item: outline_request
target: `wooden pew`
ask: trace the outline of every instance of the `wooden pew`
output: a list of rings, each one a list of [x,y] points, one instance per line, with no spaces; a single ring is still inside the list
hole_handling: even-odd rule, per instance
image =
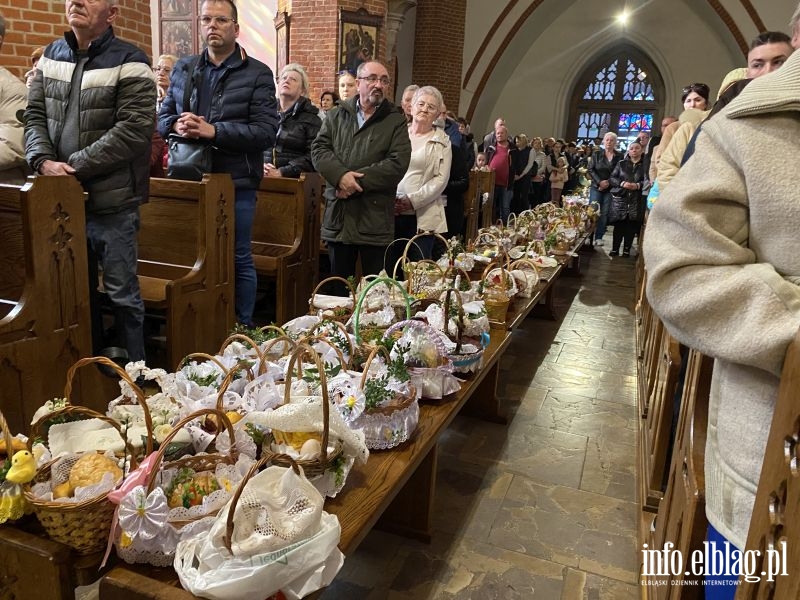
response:
[[[320,202],[324,182],[318,173],[302,173],[299,179],[287,178],[263,178],[257,194],[256,216],[253,228],[252,250],[257,272],[260,277],[274,280],[276,284],[276,322],[283,323],[308,311],[308,302],[318,277],[320,242]]]
[[[472,183],[472,173],[475,175],[477,191],[480,197],[479,205],[480,217],[480,228],[486,228],[491,226],[494,222],[494,187],[495,173],[492,171],[475,171],[471,173],[470,180]],[[482,197],[484,193],[488,193],[488,198],[484,204]]]
[[[465,220],[465,241],[476,239],[479,226],[482,204],[482,197],[484,192],[489,192],[491,197],[493,194],[493,177],[487,177],[487,173],[476,171],[471,171],[469,175],[469,186],[465,196],[464,210]],[[491,189],[487,188],[487,183]]]
[[[667,488],[652,527],[639,532],[639,547],[646,543],[650,549],[662,550],[668,541],[687,558],[696,550],[702,550],[707,528],[707,520],[705,515],[704,460],[708,414],[708,408],[713,360],[691,349],[687,358],[687,367]],[[642,582],[642,591],[648,594],[648,599],[673,600],[702,599],[704,589],[698,585],[686,585],[682,582],[689,579],[697,581],[702,578],[683,572],[667,576],[656,576],[652,564],[648,574],[642,573],[642,580],[658,581],[657,585]]]
[[[673,411],[681,360],[679,343],[670,335],[659,321],[657,327],[660,332],[655,346],[658,350],[655,373],[649,396],[647,415],[640,422],[639,448],[640,452],[640,499],[645,510],[656,511],[663,495],[662,486],[669,467],[668,460],[673,417]]]
[[[758,582],[748,582],[740,578],[736,600],[762,599],[783,600],[796,600],[800,595],[800,485],[800,405],[796,399],[800,386],[800,332],[788,349],[782,373],[778,395],[766,449],[745,549],[749,551],[757,550],[761,553],[756,563],[755,574],[767,571],[768,563],[764,561],[765,549],[783,550],[785,542],[785,552],[780,552],[783,563],[777,562],[781,569],[784,563],[786,575],[777,575],[772,582],[767,581],[767,577],[760,577]]]
[[[195,182],[171,179],[151,179],[149,202],[141,206],[138,271],[142,295],[147,312],[164,321],[166,340],[166,366],[173,370],[183,357],[192,352],[215,352],[235,323],[234,303],[234,186],[228,174],[206,174],[201,182]]]
[[[0,330],[0,407],[13,433],[26,432],[34,412],[46,400],[62,396],[68,367],[79,358],[91,355],[91,324],[89,306],[87,256],[84,209],[85,195],[77,180],[71,177],[30,177],[23,187],[0,185]]]

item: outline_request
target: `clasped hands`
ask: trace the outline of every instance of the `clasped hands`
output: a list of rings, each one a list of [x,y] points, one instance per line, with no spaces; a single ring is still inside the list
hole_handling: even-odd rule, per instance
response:
[[[213,125],[207,122],[205,117],[196,115],[190,112],[183,112],[173,126],[173,130],[180,136],[193,139],[214,139],[216,135],[216,131]]]
[[[345,199],[356,193],[362,192],[363,190],[357,181],[365,174],[353,171],[347,171],[340,179],[337,186],[336,198]]]

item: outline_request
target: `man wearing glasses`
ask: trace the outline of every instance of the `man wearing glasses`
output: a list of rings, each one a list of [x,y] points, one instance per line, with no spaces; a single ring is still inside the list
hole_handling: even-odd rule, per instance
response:
[[[207,0],[202,3],[199,20],[202,37],[206,47],[202,54],[181,59],[174,67],[170,86],[159,113],[159,131],[166,140],[171,132],[192,139],[205,140],[214,145],[213,172],[230,173],[235,186],[235,308],[238,322],[252,327],[257,283],[257,278],[251,252],[252,227],[256,203],[256,192],[263,175],[263,151],[275,145],[278,117],[273,74],[267,66],[246,54],[236,41],[239,34],[238,13],[232,0]]]
[[[406,119],[385,96],[390,84],[387,69],[379,61],[370,61],[360,64],[357,73],[357,95],[330,111],[311,149],[313,165],[327,181],[321,237],[328,245],[332,274],[345,278],[356,274],[356,261],[360,256],[363,275],[379,273],[383,267],[385,248],[394,238],[394,205],[397,186],[408,168],[411,150]]]

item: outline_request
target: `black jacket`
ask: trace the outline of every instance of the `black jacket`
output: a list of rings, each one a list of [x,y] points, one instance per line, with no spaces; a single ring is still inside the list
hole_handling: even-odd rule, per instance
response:
[[[603,148],[592,153],[591,164],[589,170],[589,174],[592,181],[592,187],[597,188],[600,182],[604,180],[608,180],[617,164],[624,157],[621,152],[615,151],[614,156],[610,162],[607,158]]]
[[[643,159],[634,164],[630,159],[626,158],[618,162],[609,179],[610,189],[612,196],[611,205],[609,209],[609,222],[612,223],[628,219],[632,221],[641,221],[643,203],[641,190],[646,178]],[[620,187],[623,182],[633,182],[639,185],[638,189],[630,190]]]
[[[79,150],[68,157],[58,157],[58,143],[64,129],[72,81],[64,73],[72,73],[77,60],[78,41],[70,30],[63,38],[48,45],[38,65],[38,71],[29,92],[25,120],[26,158],[35,172],[45,160],[59,160],[67,162],[76,170],[76,176],[88,194],[86,213],[109,214],[129,209],[147,201],[149,193],[149,165],[151,138],[154,130],[155,85],[148,58],[136,46],[117,39],[110,26],[101,37],[91,43],[83,73],[83,81],[91,80],[93,84],[82,87],[80,94]]]
[[[213,91],[208,122],[214,125],[216,133],[213,143],[213,172],[230,173],[236,187],[240,189],[257,189],[263,176],[263,152],[275,144],[278,119],[273,73],[266,65],[248,55],[237,43],[234,52]],[[194,82],[189,101],[189,111],[198,114],[198,87],[203,85],[202,79],[209,52],[205,49],[197,62],[197,55],[179,59],[172,72],[170,86],[159,113],[159,130],[165,140],[172,131],[173,125],[183,111],[184,92],[191,76]],[[191,66],[196,63],[195,69],[190,73]]]
[[[279,169],[283,177],[299,177],[300,173],[314,171],[311,156],[311,144],[318,134],[322,122],[318,114],[318,110],[307,97],[300,97],[288,111],[279,113],[280,120],[275,145],[267,150],[264,154],[264,162],[271,163]]]

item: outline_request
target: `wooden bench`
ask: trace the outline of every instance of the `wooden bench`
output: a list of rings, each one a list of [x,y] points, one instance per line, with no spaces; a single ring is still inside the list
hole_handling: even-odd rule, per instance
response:
[[[91,324],[88,293],[88,271],[84,208],[85,196],[82,188],[73,177],[31,177],[23,187],[0,185],[0,329],[0,406],[12,432],[27,432],[33,413],[46,400],[62,396],[68,368],[79,358],[91,355]]]
[[[324,182],[317,173],[304,173],[298,178],[263,178],[257,194],[256,216],[253,227],[252,252],[258,276],[276,281],[276,323],[282,323],[307,312],[309,299],[318,276],[320,244],[320,201]]]
[[[472,235],[467,239],[474,239],[477,235],[477,229],[490,227],[494,222],[493,218],[494,214],[494,189],[495,173],[492,171],[471,171],[470,176],[470,186],[467,193],[469,199],[474,187],[474,191],[477,203],[477,211],[474,215],[475,222],[470,225],[468,214],[467,229],[467,235]],[[483,194],[489,194],[485,203],[483,200]],[[474,228],[474,234],[472,234],[470,227]]]
[[[662,549],[668,541],[687,558],[696,550],[702,550],[706,535],[707,521],[705,514],[704,460],[711,379],[713,360],[694,350],[688,350],[687,367],[667,487],[655,518],[646,519],[653,512],[643,511],[643,526],[639,531],[639,548],[646,543],[650,549]],[[684,579],[698,581],[700,577],[681,572],[667,576],[657,576],[651,564],[649,574],[641,573],[642,589],[649,599],[670,600],[685,600],[691,598],[702,598],[702,586],[683,584]]]
[[[777,575],[772,582],[767,581],[767,577],[759,577],[759,582],[747,582],[740,579],[736,599],[743,600],[769,598],[773,600],[796,600],[800,595],[800,489],[800,405],[797,400],[800,383],[800,333],[798,333],[787,352],[764,458],[745,549],[749,551],[757,550],[761,553],[755,564],[755,572],[757,576],[763,571],[768,571],[768,566],[764,559],[765,549],[781,550],[785,542],[785,552],[779,565],[786,565],[786,575]]]
[[[182,358],[192,352],[215,352],[226,338],[235,321],[234,304],[234,189],[230,175],[213,174],[204,176],[201,182],[151,178],[149,202],[141,206],[138,272],[142,295],[147,312],[164,322],[166,345],[166,366],[173,370]]]

